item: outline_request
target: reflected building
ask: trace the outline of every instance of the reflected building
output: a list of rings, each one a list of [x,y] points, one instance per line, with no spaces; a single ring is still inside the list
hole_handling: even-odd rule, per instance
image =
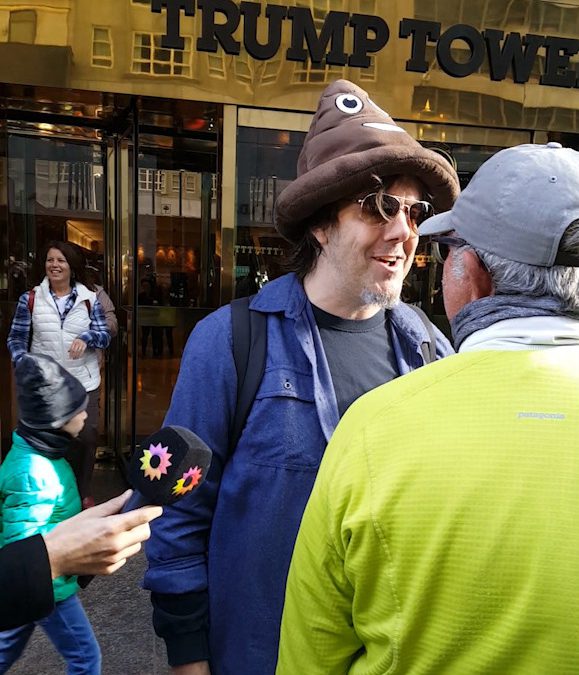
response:
[[[186,339],[196,322],[215,308],[281,274],[286,244],[275,231],[272,212],[277,194],[294,178],[298,155],[322,88],[339,77],[352,80],[368,91],[372,99],[421,142],[437,150],[454,163],[464,186],[484,160],[504,146],[553,139],[574,147],[578,144],[579,0],[497,0],[299,0],[260,2],[176,0],[49,0],[23,2],[0,0],[0,305],[4,318],[0,348],[0,387],[11,393],[11,372],[4,339],[18,295],[38,281],[42,249],[50,239],[64,239],[81,246],[93,275],[103,283],[116,303],[121,332],[107,355],[100,445],[123,453],[161,424]],[[437,266],[422,247],[407,282],[407,298],[420,304],[444,328]],[[15,414],[15,399],[9,392],[0,400],[1,452],[7,449]],[[154,355],[142,347],[144,335],[156,335]]]

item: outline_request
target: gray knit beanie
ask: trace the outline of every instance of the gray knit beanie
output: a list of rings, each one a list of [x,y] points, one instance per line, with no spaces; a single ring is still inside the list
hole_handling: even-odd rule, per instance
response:
[[[20,419],[28,427],[35,429],[58,429],[87,407],[88,395],[81,382],[49,356],[38,354],[25,354],[18,361],[15,367],[16,388]]]

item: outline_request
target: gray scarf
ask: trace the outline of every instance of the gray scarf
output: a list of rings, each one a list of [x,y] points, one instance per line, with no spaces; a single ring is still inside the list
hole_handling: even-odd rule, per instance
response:
[[[473,301],[464,306],[451,321],[451,325],[454,347],[457,351],[464,340],[473,333],[486,328],[500,321],[518,318],[541,316],[576,316],[572,313],[563,311],[561,303],[558,299],[551,297],[534,297],[519,295],[495,295]]]
[[[69,434],[61,429],[46,429],[44,430],[34,429],[25,425],[22,421],[19,420],[16,431],[21,437],[40,454],[52,460],[61,458],[65,456],[73,440]]]

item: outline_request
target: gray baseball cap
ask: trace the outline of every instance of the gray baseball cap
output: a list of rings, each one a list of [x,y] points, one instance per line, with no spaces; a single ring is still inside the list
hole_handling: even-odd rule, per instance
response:
[[[563,233],[572,222],[579,219],[579,153],[556,142],[550,142],[545,145],[525,144],[502,150],[487,160],[478,170],[457,199],[451,210],[434,216],[423,223],[419,229],[420,236],[437,235],[453,231],[476,249],[489,252],[513,261],[545,267],[556,265],[579,266],[579,256],[557,253]]]

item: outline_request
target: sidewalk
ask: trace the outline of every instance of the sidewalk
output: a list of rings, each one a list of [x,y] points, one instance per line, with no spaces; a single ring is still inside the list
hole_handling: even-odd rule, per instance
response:
[[[164,642],[155,636],[152,626],[151,615],[152,611],[148,593],[141,589],[140,585],[146,565],[145,554],[141,552],[128,561],[125,566],[112,576],[95,578],[87,588],[80,592],[80,597],[91,622],[102,651],[102,675],[163,675],[168,672]],[[56,651],[41,628],[37,627],[21,658],[9,671],[10,675],[61,675],[66,673],[65,662]],[[109,463],[99,463],[95,469],[94,480],[95,501],[101,502],[120,493],[126,488],[120,472]]]

